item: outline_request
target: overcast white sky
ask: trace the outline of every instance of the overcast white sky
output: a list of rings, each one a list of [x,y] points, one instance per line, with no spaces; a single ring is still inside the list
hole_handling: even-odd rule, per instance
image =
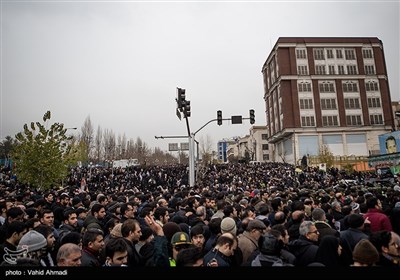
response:
[[[62,122],[68,127],[81,127],[86,117],[90,116],[94,128],[112,129],[116,135],[125,133],[126,137],[135,139],[139,136],[151,147],[159,146],[166,151],[170,142],[184,142],[184,139],[155,140],[154,136],[187,135],[186,122],[178,120],[175,112],[176,87],[186,88],[186,99],[191,101],[192,115],[190,122],[191,131],[195,131],[208,121],[216,117],[216,110],[222,110],[224,119],[234,115],[248,116],[249,109],[255,109],[257,125],[265,125],[262,66],[276,41],[280,37],[377,37],[383,41],[389,79],[392,101],[400,100],[399,78],[400,48],[399,2],[372,1],[334,2],[320,1],[260,2],[192,2],[77,1],[1,1],[1,101],[0,137],[13,136],[22,129],[24,124],[33,121],[42,121],[43,114],[49,109],[52,113],[52,122]],[[226,121],[220,127],[215,122],[208,125],[197,134],[196,139],[209,135],[215,144],[219,139],[248,134],[250,126],[248,119],[241,125],[233,125]]]

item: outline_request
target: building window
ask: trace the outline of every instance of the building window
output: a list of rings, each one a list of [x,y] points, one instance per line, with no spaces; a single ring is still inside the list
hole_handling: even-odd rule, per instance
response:
[[[301,120],[302,127],[314,127],[315,125],[315,121],[314,116],[303,116],[302,115]]]
[[[332,49],[327,49],[327,58],[329,59],[333,59],[334,58],[333,51]]]
[[[358,126],[362,125],[361,116],[362,115],[347,115],[346,118],[346,124],[349,126]]]
[[[365,74],[368,75],[375,75],[375,69],[373,65],[366,65],[364,66],[365,68]]]
[[[345,56],[346,60],[355,60],[355,53],[353,49],[346,49],[345,52]]]
[[[337,116],[323,116],[322,119],[322,124],[324,127],[331,126],[338,126],[338,120]]]
[[[345,103],[345,109],[360,109],[360,103],[359,98],[346,98],[344,99]]]
[[[326,59],[324,57],[324,53],[323,49],[314,49],[314,59],[317,60],[322,60]]]
[[[358,92],[358,88],[357,83],[353,82],[346,82],[348,83],[343,83],[343,92]]]
[[[336,55],[337,59],[342,59],[343,57],[342,50],[341,49],[337,49],[336,51]]]
[[[335,73],[335,69],[334,65],[330,65],[328,66],[329,72],[330,75],[334,75]]]
[[[333,82],[324,82],[319,84],[319,89],[320,93],[332,92],[336,92],[335,91],[334,87]]]
[[[381,114],[374,114],[370,115],[370,121],[371,125],[378,125],[383,124],[383,118]]]
[[[296,49],[296,58],[299,59],[305,59],[307,58],[306,54],[306,50],[304,49]]]
[[[269,154],[263,154],[263,159],[264,161],[268,161],[269,159]]]
[[[311,92],[311,83],[307,82],[303,83],[299,83],[298,86],[298,91],[301,92]]]
[[[366,91],[376,91],[380,90],[378,88],[378,83],[375,81],[368,81],[370,82],[366,82]]]
[[[368,107],[371,108],[381,108],[381,105],[380,98],[368,98]]]
[[[300,109],[313,109],[313,104],[312,99],[300,99]]]
[[[337,109],[336,103],[336,99],[332,98],[325,98],[327,99],[323,98],[325,99],[321,99],[321,109],[324,110],[328,110]]]
[[[262,150],[268,150],[269,149],[269,145],[267,144],[262,144]]]
[[[371,59],[373,58],[372,51],[371,49],[364,49],[362,50],[363,56],[363,58],[366,59]]]
[[[357,70],[357,66],[355,65],[347,65],[347,74],[350,75],[356,75],[358,74]]]
[[[276,76],[275,78],[275,65],[274,60],[272,60],[269,66],[271,79],[271,83],[274,84],[275,80]]]
[[[316,65],[316,74],[319,75],[325,75],[326,71],[325,73],[325,65]]]
[[[308,67],[305,65],[301,65],[297,67],[298,76],[299,75],[308,75]]]
[[[341,75],[345,75],[344,66],[342,65],[338,65],[338,74]]]
[[[262,134],[261,137],[262,140],[268,140],[268,134]]]

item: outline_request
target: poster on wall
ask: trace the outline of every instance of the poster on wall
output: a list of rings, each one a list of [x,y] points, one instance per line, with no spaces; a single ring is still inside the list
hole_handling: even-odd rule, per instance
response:
[[[390,133],[379,135],[379,139],[380,153],[382,155],[387,154],[391,154],[395,153],[400,152],[399,147],[400,149],[400,131],[395,131]]]

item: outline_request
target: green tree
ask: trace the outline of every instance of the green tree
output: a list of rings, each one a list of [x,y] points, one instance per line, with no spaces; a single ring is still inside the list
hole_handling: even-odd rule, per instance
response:
[[[9,158],[11,151],[16,144],[16,142],[11,136],[7,136],[1,143],[0,141],[0,159],[4,159]]]
[[[328,146],[324,145],[321,145],[319,153],[319,159],[320,163],[325,163],[327,168],[331,168],[332,167],[334,162],[334,158],[333,153],[329,150]]]
[[[67,130],[62,123],[54,123],[47,129],[52,114],[48,110],[43,117],[43,124],[39,122],[31,122],[30,129],[26,123],[24,126],[24,130],[16,135],[17,145],[12,152],[12,158],[15,163],[15,172],[19,181],[43,190],[49,189],[59,183],[67,175],[68,169],[68,165],[74,161],[74,156],[77,152],[76,149],[72,149],[73,145],[70,144],[73,137],[66,134]]]

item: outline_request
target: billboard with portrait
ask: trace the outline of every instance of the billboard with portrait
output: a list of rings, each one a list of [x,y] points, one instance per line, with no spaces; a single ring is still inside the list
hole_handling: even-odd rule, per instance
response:
[[[390,133],[379,135],[379,139],[380,153],[382,155],[386,154],[390,154],[400,152],[399,147],[400,149],[400,131],[395,131]]]

